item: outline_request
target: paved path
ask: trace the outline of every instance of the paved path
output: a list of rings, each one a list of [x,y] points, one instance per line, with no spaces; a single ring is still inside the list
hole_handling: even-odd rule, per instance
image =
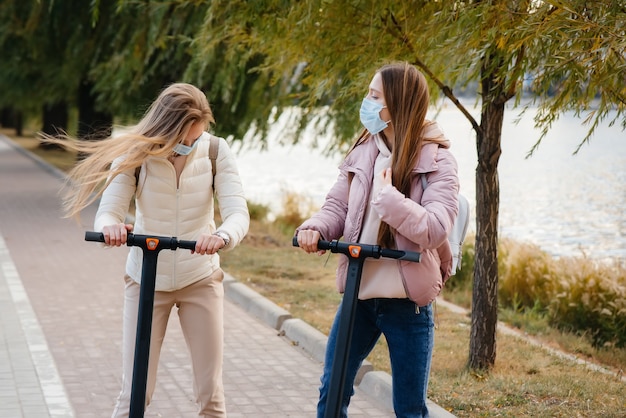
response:
[[[61,173],[17,147],[0,133],[0,418],[43,418],[48,417],[77,418],[108,417],[121,383],[121,324],[123,285],[122,279],[126,248],[104,249],[98,244],[83,241],[84,231],[91,229],[95,206],[83,212],[81,223],[61,218],[59,191],[63,183]],[[325,340],[308,326],[230,278],[227,284],[224,377],[229,417],[314,417],[321,366],[320,356]],[[163,347],[154,399],[145,417],[193,417],[196,412],[192,391],[190,364],[177,316],[173,313]],[[350,409],[350,417],[390,417],[388,375],[377,371],[366,374],[353,399]],[[434,416],[451,416],[433,404]]]

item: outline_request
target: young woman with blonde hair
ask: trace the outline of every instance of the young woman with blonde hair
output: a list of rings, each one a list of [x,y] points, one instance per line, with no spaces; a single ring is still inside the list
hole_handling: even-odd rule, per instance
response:
[[[449,150],[450,143],[436,123],[426,120],[429,103],[429,94],[425,78],[415,67],[406,63],[393,63],[376,71],[360,110],[361,123],[366,127],[340,166],[339,177],[329,192],[321,209],[296,230],[298,246],[308,253],[318,252],[317,242],[321,239],[329,241],[337,239],[421,253],[421,263],[404,262],[386,258],[367,258],[363,267],[341,404],[341,417],[346,417],[357,371],[383,333],[387,341],[391,361],[394,411],[397,417],[428,417],[426,399],[434,337],[434,324],[431,304],[440,291],[443,282],[451,273],[452,255],[447,238],[458,211],[458,181],[456,161]],[[318,418],[325,415],[331,371],[341,310],[340,306],[329,335],[318,405]],[[336,278],[339,291],[343,293],[346,283],[348,260],[346,256],[341,256]],[[423,189],[422,176],[426,176],[428,187]]]
[[[249,228],[249,214],[234,156],[224,138],[216,138],[219,142],[215,178],[209,156],[210,134],[206,131],[214,121],[205,93],[190,84],[176,83],[165,88],[137,124],[103,141],[76,141],[69,138],[48,140],[75,149],[86,156],[71,170],[64,205],[67,216],[78,216],[85,207],[101,197],[93,228],[103,233],[106,245],[119,246],[125,244],[129,231],[147,235],[174,236],[181,240],[197,241],[194,251],[162,251],[158,260],[146,397],[148,405],[154,390],[160,351],[171,309],[177,308],[182,330],[191,356],[195,391],[201,417],[225,417],[226,413],[222,375],[223,351],[223,273],[220,267],[218,250],[234,248],[244,237]],[[123,324],[123,367],[122,388],[112,417],[127,417],[129,413],[136,327],[140,288],[142,254],[138,247],[131,247],[126,264]],[[216,193],[222,222],[217,229],[214,217],[214,192]],[[125,221],[133,196],[135,200],[135,225]]]

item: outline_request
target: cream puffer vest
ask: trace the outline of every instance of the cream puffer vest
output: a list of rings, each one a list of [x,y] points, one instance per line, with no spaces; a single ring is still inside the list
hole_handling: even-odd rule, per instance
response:
[[[188,157],[177,187],[175,170],[170,162],[162,158],[149,158],[143,163],[138,179],[133,172],[119,174],[104,192],[95,221],[95,230],[99,231],[106,225],[123,222],[123,216],[137,187],[134,233],[141,234],[177,237],[182,240],[196,240],[201,233],[213,233],[216,229],[214,218],[213,176],[211,162],[208,156],[209,146],[209,133],[204,133],[196,147]],[[219,201],[224,223],[219,227],[231,236],[230,248],[234,247],[246,235],[249,224],[249,217],[242,187],[233,155],[224,139],[220,138],[220,143],[217,164],[216,189],[226,202]],[[219,267],[219,255],[198,255],[186,250],[169,251],[165,249],[159,253],[157,268],[156,291],[172,291],[185,287],[210,275]],[[137,247],[131,247],[126,264],[126,272],[136,283],[141,281],[142,251]]]

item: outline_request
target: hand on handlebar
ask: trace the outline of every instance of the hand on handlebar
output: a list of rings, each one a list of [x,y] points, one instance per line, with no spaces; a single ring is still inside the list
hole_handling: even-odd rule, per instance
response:
[[[108,225],[103,227],[102,232],[104,237],[104,241],[106,245],[118,247],[127,243],[127,234],[133,230],[134,226],[130,224],[119,223],[119,224]]]
[[[196,242],[196,246],[192,253],[197,253],[201,255],[210,254],[214,254],[226,245],[224,239],[215,234],[203,233],[198,238]]]
[[[318,246],[318,242],[321,238],[321,234],[317,231],[313,230],[300,230],[297,235],[298,246],[308,253],[315,253],[315,252],[319,255],[325,254],[326,250],[319,250]]]

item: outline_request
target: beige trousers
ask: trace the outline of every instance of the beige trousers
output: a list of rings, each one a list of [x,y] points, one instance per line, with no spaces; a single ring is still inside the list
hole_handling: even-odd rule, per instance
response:
[[[223,328],[223,272],[220,268],[210,276],[184,288],[173,292],[155,292],[146,393],[146,406],[150,403],[155,388],[158,363],[169,317],[173,307],[177,307],[182,331],[191,356],[195,396],[199,406],[199,417],[226,417],[225,400],[222,375],[224,333]],[[122,389],[117,401],[112,418],[129,417],[135,342],[140,286],[129,277],[125,277],[126,282],[123,321],[123,339],[122,344],[123,366]]]

